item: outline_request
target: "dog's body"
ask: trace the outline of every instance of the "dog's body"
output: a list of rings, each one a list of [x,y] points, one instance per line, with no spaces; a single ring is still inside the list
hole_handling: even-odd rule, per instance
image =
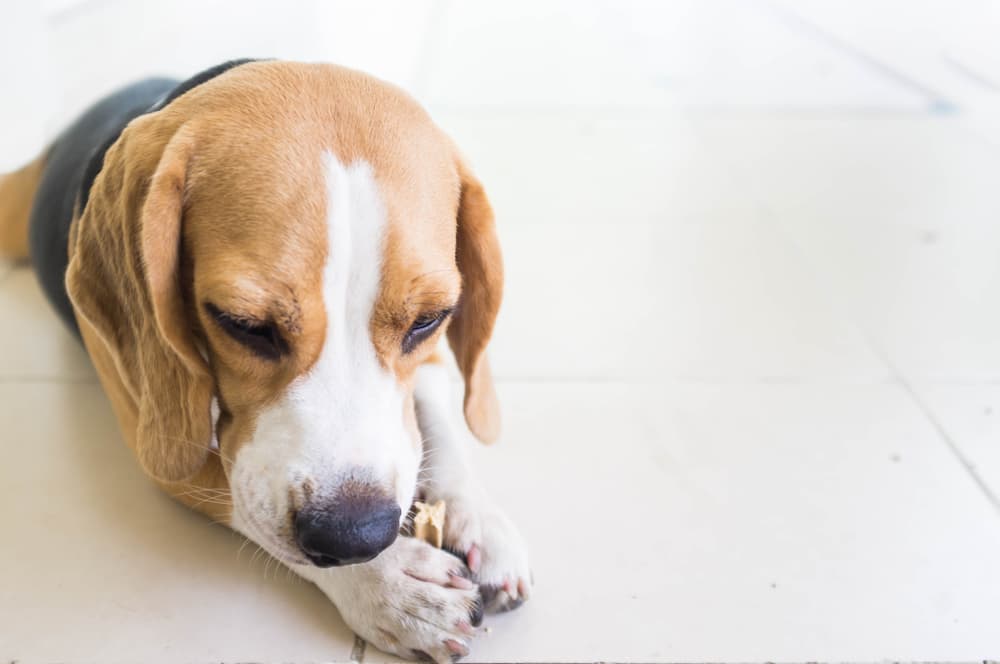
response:
[[[464,434],[451,416],[449,380],[433,349],[445,329],[466,383],[465,418],[478,438],[490,441],[499,431],[496,403],[485,352],[499,305],[503,278],[492,216],[485,194],[453,146],[415,103],[398,90],[355,72],[327,65],[240,61],[216,67],[185,82],[154,78],[123,89],[89,109],[38,161],[0,180],[0,255],[23,256],[28,250],[46,295],[67,324],[83,338],[128,441],[144,470],[174,497],[241,532],[327,593],[355,631],[384,650],[443,661],[465,653],[482,609],[513,609],[530,593],[531,574],[519,535],[470,475],[462,449]],[[448,501],[445,545],[463,559],[396,534],[418,490],[426,499]]]

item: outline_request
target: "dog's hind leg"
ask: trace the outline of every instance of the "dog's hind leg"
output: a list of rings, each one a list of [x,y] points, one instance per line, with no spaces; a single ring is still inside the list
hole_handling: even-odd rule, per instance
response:
[[[5,174],[0,174],[0,258],[20,260],[29,257],[28,239],[29,221],[34,198],[43,174],[46,160],[44,154],[19,170]]]

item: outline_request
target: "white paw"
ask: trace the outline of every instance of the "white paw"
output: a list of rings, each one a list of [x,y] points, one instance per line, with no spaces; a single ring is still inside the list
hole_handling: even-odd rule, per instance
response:
[[[309,575],[333,600],[345,621],[359,636],[380,649],[410,659],[429,659],[442,664],[468,654],[470,642],[482,620],[482,602],[476,585],[467,579],[470,573],[462,561],[451,554],[409,537],[399,537],[393,545],[369,563],[317,572]]]
[[[444,547],[463,557],[479,585],[486,611],[492,613],[513,610],[530,598],[533,580],[527,549],[520,534],[510,520],[484,496],[470,492],[446,497],[447,511],[445,522]]]

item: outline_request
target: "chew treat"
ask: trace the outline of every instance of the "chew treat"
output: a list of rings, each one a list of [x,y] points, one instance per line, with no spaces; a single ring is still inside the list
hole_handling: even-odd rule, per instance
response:
[[[416,513],[413,520],[414,528],[414,536],[438,548],[442,548],[443,540],[443,534],[446,512],[446,504],[442,499],[433,504],[424,503],[419,501],[415,503]]]

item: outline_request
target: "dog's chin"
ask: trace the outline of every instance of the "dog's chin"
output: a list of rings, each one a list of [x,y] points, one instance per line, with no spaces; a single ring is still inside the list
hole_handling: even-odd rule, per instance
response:
[[[303,555],[297,548],[293,549],[288,546],[283,546],[275,551],[275,547],[269,546],[264,547],[267,553],[277,560],[287,565],[304,565],[315,566],[313,562]]]
[[[324,556],[315,556],[307,555],[309,562],[312,566],[324,569],[334,567],[348,567],[354,565],[363,564],[375,559],[379,555],[383,552],[379,551],[378,553],[361,559],[355,559],[349,562],[343,562]]]

